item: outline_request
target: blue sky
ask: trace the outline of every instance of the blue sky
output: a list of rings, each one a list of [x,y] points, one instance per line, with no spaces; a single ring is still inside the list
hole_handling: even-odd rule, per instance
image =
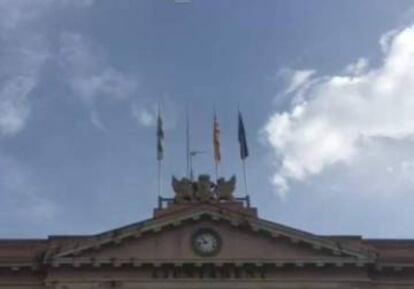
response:
[[[151,216],[157,197],[157,168],[155,156],[155,120],[158,102],[162,102],[166,139],[163,192],[171,196],[170,177],[185,175],[185,106],[190,108],[192,148],[207,151],[194,160],[195,172],[214,174],[212,147],[212,118],[215,105],[220,122],[223,163],[220,168],[221,175],[242,177],[237,140],[237,105],[243,111],[251,154],[247,160],[248,184],[253,204],[258,207],[261,217],[319,234],[357,234],[374,238],[413,238],[414,168],[414,8],[412,1],[239,1],[27,0],[0,0],[0,225],[0,238],[39,237],[55,234],[91,234],[138,221]]]

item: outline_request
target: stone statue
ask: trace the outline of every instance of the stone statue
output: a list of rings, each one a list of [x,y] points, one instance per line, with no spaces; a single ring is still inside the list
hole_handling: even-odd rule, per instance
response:
[[[176,179],[173,175],[172,180],[172,186],[175,193],[175,200],[177,203],[181,203],[187,201],[191,201],[194,197],[194,190],[193,183],[188,179],[187,178],[183,178],[180,180]]]
[[[224,178],[219,178],[217,181],[217,185],[215,189],[215,192],[217,200],[233,201],[234,199],[233,193],[235,189],[236,180],[236,176],[232,176],[227,182]]]
[[[236,177],[234,176],[226,181],[224,177],[217,180],[217,184],[214,184],[210,179],[210,175],[200,175],[197,181],[193,181],[187,178],[183,178],[179,180],[173,176],[172,179],[172,186],[175,193],[174,199],[175,203],[182,203],[196,201],[203,202],[207,202],[212,200],[223,201],[233,201],[234,199],[233,193],[235,189]]]
[[[214,186],[214,183],[210,181],[210,176],[208,175],[200,175],[198,179],[198,182],[195,183],[196,188],[195,195],[198,200],[204,202],[214,198],[213,190],[212,190]]]

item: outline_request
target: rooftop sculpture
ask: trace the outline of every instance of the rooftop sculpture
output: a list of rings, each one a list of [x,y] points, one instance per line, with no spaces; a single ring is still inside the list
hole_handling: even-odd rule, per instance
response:
[[[199,201],[197,202],[220,201],[233,201],[234,197],[233,193],[234,193],[236,181],[236,177],[234,176],[227,180],[224,178],[219,178],[216,183],[212,182],[209,175],[200,175],[196,181],[190,179],[185,177],[179,180],[173,176],[172,179],[172,186],[175,193],[174,201],[177,203],[181,203]]]

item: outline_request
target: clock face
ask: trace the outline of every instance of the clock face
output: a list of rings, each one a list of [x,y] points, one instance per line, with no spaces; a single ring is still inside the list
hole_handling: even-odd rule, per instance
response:
[[[215,255],[219,252],[221,245],[221,241],[220,237],[217,232],[211,229],[205,228],[199,230],[195,232],[192,238],[192,243],[193,249],[198,255],[205,256],[211,256]]]

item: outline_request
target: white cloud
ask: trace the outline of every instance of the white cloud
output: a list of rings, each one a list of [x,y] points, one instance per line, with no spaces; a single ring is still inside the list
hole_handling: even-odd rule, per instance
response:
[[[86,41],[84,36],[77,33],[62,33],[60,49],[57,53],[49,48],[51,41],[42,27],[52,15],[61,10],[66,12],[70,8],[85,8],[94,4],[95,0],[44,0],[40,1],[26,0],[0,0],[0,7],[0,59],[3,65],[0,69],[0,134],[13,134],[23,130],[30,116],[31,104],[31,97],[34,90],[40,82],[41,72],[48,60],[57,60],[62,64],[61,69],[73,92],[89,105],[91,109],[91,122],[100,129],[104,128],[94,103],[97,97],[109,96],[115,99],[124,99],[133,94],[136,88],[136,81],[130,76],[125,74],[108,64],[105,58],[98,48],[93,46],[93,41]]]
[[[63,0],[44,0],[40,1],[26,0],[0,0],[0,60],[2,64],[0,68],[0,135],[12,135],[22,130],[25,126],[29,118],[31,109],[30,100],[34,90],[40,81],[41,72],[47,61],[52,58],[52,54],[49,48],[49,42],[47,38],[38,26],[38,24],[45,20],[50,13],[57,9],[69,7],[84,7],[92,5],[95,1],[87,0],[77,0],[73,1]]]
[[[35,80],[31,77],[16,77],[4,83],[0,91],[0,132],[4,135],[8,135],[13,134],[19,131],[23,128],[30,113],[30,108],[27,102],[27,97],[28,95],[35,85]]]
[[[108,63],[103,53],[83,36],[77,33],[63,33],[61,36],[61,46],[59,54],[60,65],[65,73],[65,78],[74,94],[82,99],[91,109],[91,120],[94,125],[104,131],[105,126],[100,119],[95,103],[100,98],[105,97],[117,100],[124,100],[129,98],[136,92],[138,84],[135,78],[117,69]]]
[[[90,119],[92,124],[97,128],[104,132],[107,132],[108,130],[107,128],[101,119],[100,115],[98,114],[96,110],[92,110],[90,113]]]
[[[393,39],[399,32],[399,30],[392,30],[382,35],[379,41],[381,48],[383,53],[388,53],[389,49]]]
[[[76,7],[81,8],[90,6],[94,4],[95,0],[43,0],[39,1],[29,0],[0,0],[0,35],[3,35],[11,30],[17,29],[24,25],[31,24],[35,21],[45,16],[45,14],[56,9],[71,7]]]
[[[0,54],[0,60],[2,64],[0,68],[0,135],[13,135],[23,129],[30,115],[30,103],[29,98],[38,84],[41,70],[45,63],[51,57],[47,47],[43,42],[43,38],[35,33],[29,35],[23,32],[24,36],[15,37],[1,42],[4,52]]]
[[[292,110],[274,114],[267,123],[264,129],[269,143],[275,151],[279,165],[279,169],[274,177],[274,181],[280,191],[286,191],[289,186],[289,180],[297,180],[302,181],[313,175],[318,174],[335,164],[351,162],[356,157],[362,157],[361,150],[368,142],[378,142],[382,139],[391,139],[401,141],[413,138],[414,132],[414,25],[400,31],[386,34],[381,39],[381,44],[384,49],[384,60],[379,68],[368,67],[366,60],[360,60],[347,66],[344,74],[315,77],[303,76],[298,78],[295,73],[290,86],[295,88],[287,91],[294,91],[294,100]],[[297,89],[299,82],[301,89]]]
[[[155,125],[156,121],[156,113],[155,109],[153,110],[147,109],[149,108],[139,107],[135,104],[133,104],[131,110],[132,108],[132,114],[139,124],[145,127],[151,127]]]
[[[89,103],[94,101],[98,97],[106,96],[118,99],[123,99],[127,98],[133,94],[137,87],[137,83],[134,78],[116,69],[108,63],[103,55],[96,48],[92,49],[91,45],[82,35],[75,33],[63,33],[61,39],[61,47],[60,54],[61,66],[68,74],[68,81],[75,94],[83,98],[83,100]]]
[[[155,127],[159,108],[160,104],[160,106],[164,129],[168,130],[174,128],[177,122],[177,111],[176,104],[168,93],[164,93],[158,100],[150,98],[140,97],[136,97],[133,101],[131,105],[131,115],[134,120],[141,126],[146,127]]]
[[[352,63],[345,67],[345,73],[349,74],[350,75],[359,75],[365,72],[368,67],[368,60],[364,58],[360,58],[354,63]]]
[[[0,212],[10,212],[7,214],[19,217],[23,217],[27,222],[36,223],[52,220],[58,215],[59,211],[58,206],[52,201],[43,196],[36,185],[31,171],[21,163],[10,157],[0,154],[0,169],[2,170],[2,174],[0,174],[0,196],[2,200],[0,204]]]
[[[2,34],[7,32],[20,26],[37,18],[50,4],[50,0],[39,1],[23,0],[2,0],[0,3],[0,26],[2,30]]]
[[[314,73],[316,72],[312,70],[303,70],[293,71],[288,69],[284,69],[281,73],[283,77],[283,78],[288,79],[289,83],[284,91],[285,94],[289,94],[294,93],[296,92],[306,84]]]

